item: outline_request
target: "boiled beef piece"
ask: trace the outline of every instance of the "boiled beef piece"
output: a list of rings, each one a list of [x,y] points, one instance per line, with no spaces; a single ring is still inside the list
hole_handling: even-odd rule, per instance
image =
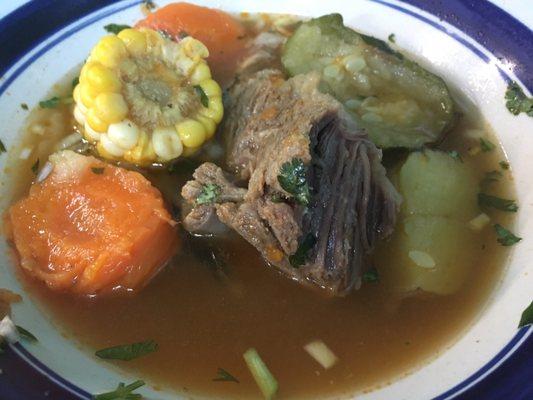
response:
[[[293,279],[303,284],[322,288],[334,295],[343,295],[360,286],[362,273],[366,266],[367,257],[377,241],[389,235],[393,229],[400,200],[399,196],[387,178],[381,162],[381,153],[349,116],[345,114],[341,105],[330,96],[318,91],[319,76],[313,74],[296,76],[287,81],[279,70],[270,69],[243,76],[230,88],[225,106],[227,114],[223,128],[226,145],[226,159],[229,175],[213,164],[203,164],[195,171],[194,178],[183,187],[182,196],[193,208],[184,221],[186,229],[197,232],[199,216],[217,217],[220,221],[236,231],[257,249],[269,263]],[[297,181],[304,193],[300,196],[284,183],[283,174],[299,169]],[[210,204],[198,204],[199,193],[210,184],[218,189]],[[228,176],[236,180],[247,182],[247,190],[237,187]]]

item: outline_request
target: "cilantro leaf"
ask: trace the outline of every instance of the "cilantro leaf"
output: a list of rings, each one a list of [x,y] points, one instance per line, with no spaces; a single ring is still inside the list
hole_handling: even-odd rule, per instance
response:
[[[478,193],[478,203],[480,206],[491,207],[502,211],[511,212],[515,212],[518,210],[518,206],[514,200],[507,199],[501,198],[483,193]]]
[[[533,97],[527,97],[524,93],[522,89],[516,82],[512,81],[508,86],[505,94],[506,104],[507,109],[514,115],[518,115],[523,112],[527,114],[528,116],[533,117]]]
[[[152,340],[147,340],[149,341],[145,341],[126,345],[120,345],[111,347],[96,351],[95,354],[98,357],[104,359],[112,359],[128,361],[145,355],[154,352],[159,348],[156,342]]]
[[[31,169],[34,174],[38,174],[37,173],[39,169],[39,165],[40,161],[38,158],[32,166]]]
[[[91,171],[95,174],[100,175],[104,173],[105,169],[105,167],[91,167]]]
[[[480,143],[480,147],[483,152],[489,152],[495,149],[496,146],[491,142],[487,139],[481,138],[479,139]]]
[[[278,182],[283,189],[294,197],[297,202],[303,205],[308,205],[310,200],[310,190],[306,180],[307,168],[301,159],[294,158],[291,162],[287,162],[282,165],[278,177]]]
[[[480,186],[485,187],[491,184],[492,183],[499,181],[503,176],[503,175],[500,171],[495,170],[487,172],[486,172],[483,179],[482,180]]]
[[[56,96],[52,97],[52,98],[42,101],[39,102],[39,106],[42,108],[56,108],[60,103],[60,98]]]
[[[376,268],[374,267],[372,267],[364,273],[362,277],[363,281],[369,283],[374,283],[379,281],[379,274]]]
[[[197,205],[206,204],[210,204],[215,203],[217,199],[221,192],[221,187],[216,184],[210,183],[203,186],[201,192],[196,200]]]
[[[155,3],[151,0],[146,0],[143,2],[144,8],[145,6],[147,10],[151,11],[155,9],[157,7]]]
[[[516,236],[511,232],[499,224],[495,224],[494,227],[497,236],[497,240],[501,245],[506,246],[511,246],[517,243],[523,239],[521,238]]]
[[[195,85],[194,88],[200,99],[202,105],[207,108],[209,103],[209,101],[208,97],[205,92],[200,85]]]
[[[518,327],[520,328],[524,326],[531,325],[533,324],[533,302],[531,302],[529,306],[523,311]]]
[[[228,381],[238,383],[240,381],[227,371],[222,368],[218,368],[217,374],[217,378],[213,378],[213,381]]]
[[[120,33],[122,30],[131,28],[131,26],[123,24],[118,24],[110,23],[112,24],[105,25],[104,28],[107,32],[111,33],[116,34]]]
[[[510,166],[508,162],[504,161],[500,161],[499,164],[501,168],[501,169],[508,170]]]
[[[388,41],[390,41],[392,43],[396,43],[395,39],[395,35],[396,34],[392,33],[388,36]]]
[[[7,150],[3,142],[0,139],[0,154],[6,152],[7,152]]]
[[[316,242],[316,238],[313,234],[309,233],[301,241],[297,249],[293,255],[289,256],[289,261],[291,265],[295,268],[299,268],[300,266],[304,265],[307,258],[309,252],[314,246]]]
[[[449,151],[448,153],[451,157],[460,162],[463,162],[463,160],[459,152],[455,150],[451,150],[453,151]]]
[[[20,336],[25,339],[31,342],[36,342],[38,341],[37,337],[30,332],[24,328],[18,325],[16,325],[16,328]]]
[[[29,110],[29,107],[27,103],[21,103],[20,106],[22,109],[26,111]]]
[[[93,400],[137,400],[142,399],[142,395],[131,393],[135,390],[145,385],[145,382],[141,380],[138,380],[126,386],[123,382],[119,383],[118,387],[113,391],[95,395],[91,396]]]
[[[74,77],[71,83],[71,88],[74,89],[79,83],[79,76]]]

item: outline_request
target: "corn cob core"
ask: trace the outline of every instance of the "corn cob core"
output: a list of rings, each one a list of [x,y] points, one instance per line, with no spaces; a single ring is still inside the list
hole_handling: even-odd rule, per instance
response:
[[[177,43],[148,28],[136,29],[125,29],[118,34],[103,37],[92,50],[90,56],[81,71],[79,84],[75,87],[73,96],[75,101],[74,116],[87,140],[94,144],[99,154],[108,159],[124,160],[141,165],[167,162],[180,156],[194,153],[204,142],[212,137],[223,115],[223,110],[220,87],[211,77],[210,70],[205,60],[210,53],[200,41],[188,36]]]

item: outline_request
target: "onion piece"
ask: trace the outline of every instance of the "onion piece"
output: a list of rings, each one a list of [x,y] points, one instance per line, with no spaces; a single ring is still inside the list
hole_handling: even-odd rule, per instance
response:
[[[22,149],[19,155],[19,159],[23,160],[27,160],[31,154],[32,152],[32,148],[27,147]]]
[[[273,399],[278,389],[278,383],[254,348],[249,348],[243,355],[243,356],[248,367],[251,372],[254,379],[262,392],[265,399],[269,400]]]
[[[5,316],[0,323],[0,337],[7,341],[8,343],[12,344],[17,342],[21,339],[17,329],[15,325],[9,316]]]
[[[304,346],[305,351],[321,365],[326,370],[332,367],[338,362],[338,358],[324,342],[320,340],[316,340],[311,342]]]
[[[55,147],[56,151],[66,149],[82,141],[82,137],[81,133],[77,132],[74,132],[65,137],[60,141],[57,143]]]
[[[46,179],[53,170],[53,164],[50,162],[48,160],[39,172],[36,178],[36,182],[40,182]]]

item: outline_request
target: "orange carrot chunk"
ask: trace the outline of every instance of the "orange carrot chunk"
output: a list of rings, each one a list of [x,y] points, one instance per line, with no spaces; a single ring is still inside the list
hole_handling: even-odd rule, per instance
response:
[[[29,195],[12,206],[7,215],[8,231],[19,255],[21,267],[25,272],[47,284],[49,288],[85,295],[91,295],[121,291],[130,291],[141,288],[161,269],[173,254],[177,244],[177,237],[171,217],[165,208],[160,192],[141,174],[110,165],[91,157],[86,157],[70,151],[63,151],[49,157],[54,169],[41,183],[36,183],[31,187]]]
[[[178,40],[185,36],[190,35],[204,43],[210,53],[208,60],[217,79],[225,78],[227,68],[226,63],[234,64],[239,57],[244,51],[244,39],[245,31],[242,25],[230,15],[222,11],[182,2],[167,5],[148,15],[145,19],[138,22],[137,27],[145,27],[166,32]]]

